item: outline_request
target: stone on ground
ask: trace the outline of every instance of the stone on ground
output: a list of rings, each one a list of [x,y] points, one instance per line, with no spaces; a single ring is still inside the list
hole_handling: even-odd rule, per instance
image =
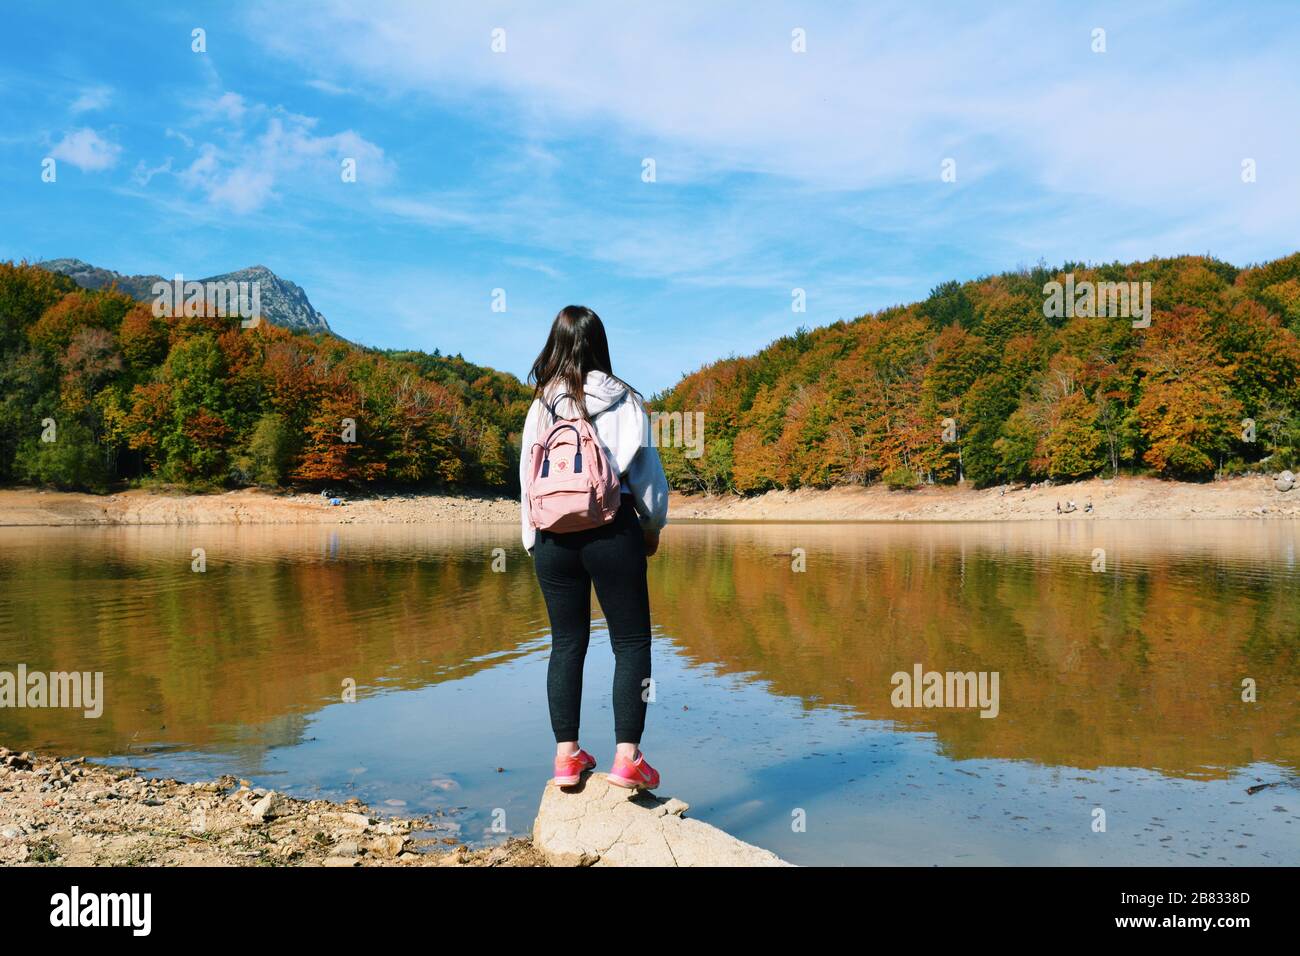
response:
[[[633,792],[610,784],[603,773],[587,774],[577,786],[563,789],[547,784],[533,828],[533,843],[553,866],[591,865],[600,866],[790,866],[767,850],[748,844],[708,824],[682,816],[689,806],[680,800]]]

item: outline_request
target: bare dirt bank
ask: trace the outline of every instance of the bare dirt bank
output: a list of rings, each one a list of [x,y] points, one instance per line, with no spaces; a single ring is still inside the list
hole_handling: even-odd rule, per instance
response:
[[[980,521],[1239,518],[1268,519],[1300,517],[1300,487],[1284,493],[1276,490],[1271,478],[1245,477],[1204,484],[1171,482],[1147,478],[1123,477],[1049,486],[980,489],[932,486],[912,491],[891,491],[883,486],[775,491],[752,497],[675,495],[670,513],[674,519],[757,521]],[[1076,511],[1058,515],[1056,504],[1065,510],[1073,500]],[[1090,501],[1094,510],[1085,510]]]
[[[512,839],[500,846],[472,851],[453,837],[439,835],[439,821],[432,819],[377,818],[362,803],[297,800],[250,786],[228,775],[211,782],[188,784],[169,779],[145,778],[130,769],[0,750],[0,865],[133,866],[544,866],[546,860],[527,839]]]
[[[1114,480],[1097,479],[1066,485],[980,489],[932,486],[906,492],[889,490],[883,486],[777,491],[750,497],[673,494],[670,504],[671,519],[758,521],[981,521],[1209,518],[1300,518],[1300,488],[1280,493],[1267,477],[1245,477],[1204,484],[1182,483],[1124,476]],[[247,524],[418,524],[442,522],[517,523],[519,503],[511,496],[410,494],[344,499],[338,506],[320,495],[275,493],[250,489],[214,494],[175,494],[136,490],[103,495],[12,488],[0,489],[0,526]],[[1073,500],[1076,511],[1058,515],[1056,505],[1066,509]]]
[[[353,499],[341,496],[338,506],[322,495],[277,493],[251,489],[212,494],[183,494],[134,490],[104,495],[22,488],[0,489],[0,526],[247,524],[279,524],[422,523],[446,521],[519,522],[519,503],[514,497],[458,495],[390,495]]]

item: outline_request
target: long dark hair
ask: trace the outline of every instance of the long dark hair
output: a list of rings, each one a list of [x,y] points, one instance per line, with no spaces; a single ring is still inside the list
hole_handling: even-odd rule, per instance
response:
[[[570,305],[560,310],[553,323],[545,345],[532,366],[527,380],[534,385],[534,399],[544,400],[544,393],[552,382],[559,381],[563,394],[570,398],[583,418],[588,418],[584,388],[586,376],[590,371],[600,371],[627,388],[636,401],[643,402],[641,395],[627,383],[613,374],[606,333],[602,321],[594,311],[584,306]]]

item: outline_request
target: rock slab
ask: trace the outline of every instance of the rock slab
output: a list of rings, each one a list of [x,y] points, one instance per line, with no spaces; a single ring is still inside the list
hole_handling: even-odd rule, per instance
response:
[[[746,867],[790,866],[769,851],[739,840],[717,828],[684,816],[689,805],[680,800],[633,792],[609,783],[605,774],[586,774],[577,786],[566,788],[546,786],[533,829],[533,843],[552,866],[581,866]]]

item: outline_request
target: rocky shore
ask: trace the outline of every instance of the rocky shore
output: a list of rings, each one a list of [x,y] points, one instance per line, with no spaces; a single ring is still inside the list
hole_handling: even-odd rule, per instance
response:
[[[380,818],[357,801],[298,800],[226,775],[211,782],[185,783],[170,779],[146,778],[133,769],[13,752],[0,747],[0,866],[47,865],[86,866],[546,866],[546,861],[528,839],[512,839],[497,847],[471,850],[450,834],[446,822],[433,818]]]
[[[337,867],[410,866],[737,866],[784,866],[781,859],[703,822],[684,817],[689,805],[679,799],[632,792],[609,784],[604,774],[587,773],[576,787],[544,786],[531,839],[514,837],[495,847],[472,849],[459,841],[447,821],[428,817],[380,817],[355,799],[343,802],[295,799],[228,776],[197,784],[142,776],[135,769],[0,749],[0,866],[314,866]]]

